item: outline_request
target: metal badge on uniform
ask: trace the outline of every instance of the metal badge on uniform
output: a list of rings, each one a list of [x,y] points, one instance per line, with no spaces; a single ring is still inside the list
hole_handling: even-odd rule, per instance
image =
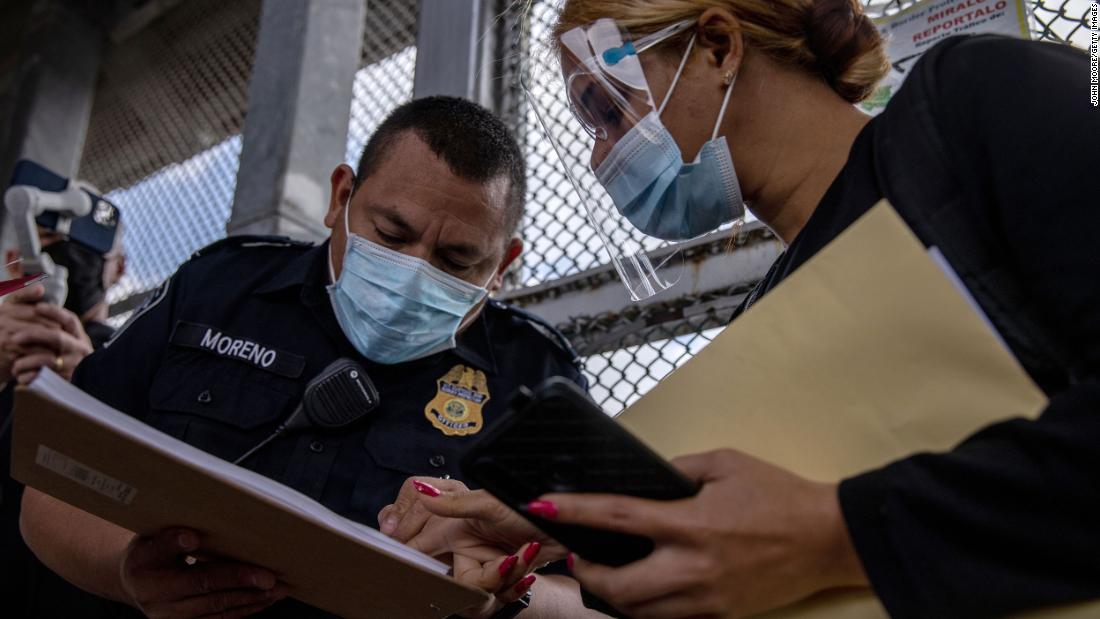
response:
[[[266,346],[256,341],[231,335],[216,327],[182,321],[178,321],[170,338],[172,344],[206,351],[221,357],[237,360],[272,373],[290,378],[300,377],[305,364],[305,357]]]
[[[460,364],[455,366],[437,381],[437,394],[425,407],[425,415],[434,427],[448,436],[464,436],[478,433],[483,427],[482,409],[490,397],[487,386],[487,379],[484,372]]]

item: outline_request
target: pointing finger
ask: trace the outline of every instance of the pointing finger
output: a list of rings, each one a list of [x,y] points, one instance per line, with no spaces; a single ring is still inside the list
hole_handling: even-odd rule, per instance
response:
[[[683,501],[656,501],[619,495],[595,494],[550,494],[528,504],[527,512],[551,521],[584,526],[657,539],[677,538],[684,535],[685,518],[681,514]]]
[[[468,518],[484,520],[495,520],[502,515],[502,510],[510,512],[506,506],[484,490],[476,490],[462,493],[453,493],[445,492],[437,497],[428,497],[422,501],[425,509],[434,515],[451,518]]]
[[[424,477],[409,477],[403,484],[394,503],[385,507],[379,514],[379,525],[382,532],[402,542],[406,542],[421,529],[428,515],[420,511],[412,515],[412,521],[403,525],[403,521],[413,512],[415,506],[419,504],[428,495],[422,490],[425,486],[438,493],[445,490],[462,491],[466,490],[466,486],[459,481]],[[399,532],[400,536],[394,534]]]

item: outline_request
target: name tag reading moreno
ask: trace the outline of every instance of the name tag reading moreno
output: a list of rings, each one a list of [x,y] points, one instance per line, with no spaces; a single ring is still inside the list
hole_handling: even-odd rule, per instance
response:
[[[219,356],[236,360],[252,365],[257,368],[290,378],[296,378],[302,374],[305,361],[304,357],[263,345],[256,341],[226,333],[216,327],[183,321],[178,321],[169,340],[172,344],[205,351]]]

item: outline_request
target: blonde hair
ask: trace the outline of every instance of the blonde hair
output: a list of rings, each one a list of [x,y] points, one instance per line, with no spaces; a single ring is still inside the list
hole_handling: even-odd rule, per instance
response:
[[[722,8],[731,12],[740,21],[746,44],[776,60],[821,76],[844,100],[856,103],[868,97],[890,68],[883,42],[873,22],[866,16],[857,0],[565,0],[553,32],[555,40],[568,30],[604,18],[613,18],[634,35],[645,35],[684,19],[696,19],[708,8]],[[674,41],[684,45],[690,32]]]

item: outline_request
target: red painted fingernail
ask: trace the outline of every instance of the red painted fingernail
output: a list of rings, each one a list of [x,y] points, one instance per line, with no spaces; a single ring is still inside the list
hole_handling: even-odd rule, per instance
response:
[[[523,559],[524,563],[529,565],[533,559],[537,556],[541,548],[541,544],[538,542],[531,542],[528,547],[525,551],[523,555]]]
[[[574,569],[574,553],[569,553],[566,560],[569,571],[572,572]]]
[[[517,583],[514,587],[514,591],[519,594],[525,593],[535,581],[537,577],[533,574],[530,574]]]
[[[439,497],[442,493],[440,490],[429,484],[414,480],[413,482],[414,488],[420,493],[432,497]]]
[[[548,519],[555,519],[558,514],[558,510],[555,504],[549,501],[538,500],[527,503],[526,510],[531,514]]]
[[[499,572],[502,577],[506,576],[515,566],[518,562],[518,556],[512,555],[507,558],[499,567]]]

